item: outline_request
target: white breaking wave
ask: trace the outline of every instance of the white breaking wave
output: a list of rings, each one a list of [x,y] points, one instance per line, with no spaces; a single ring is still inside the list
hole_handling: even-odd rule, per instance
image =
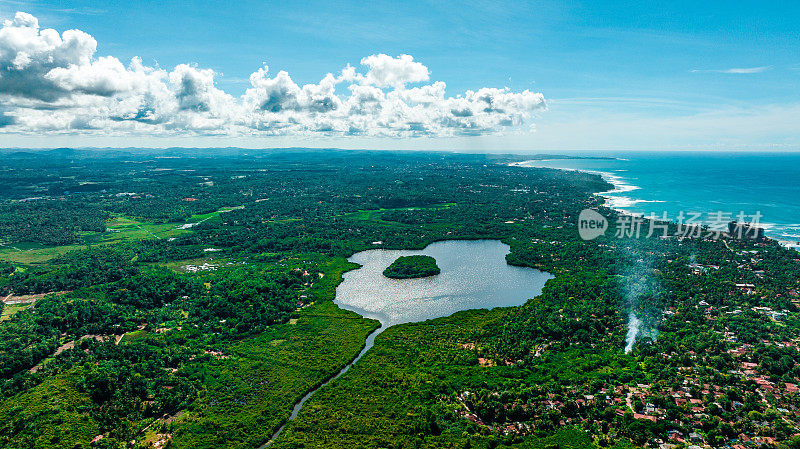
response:
[[[663,203],[666,201],[658,200],[650,200],[636,199],[628,197],[622,196],[603,196],[606,200],[606,206],[613,209],[628,208],[632,207],[638,204],[645,203]]]

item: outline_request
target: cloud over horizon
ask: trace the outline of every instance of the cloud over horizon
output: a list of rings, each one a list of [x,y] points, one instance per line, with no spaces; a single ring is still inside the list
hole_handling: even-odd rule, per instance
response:
[[[113,56],[97,56],[97,40],[81,30],[58,31],[40,28],[37,17],[18,11],[13,20],[5,20],[0,29],[0,133],[37,134],[72,134],[252,136],[278,136],[301,135],[394,137],[487,135],[528,124],[535,113],[547,109],[543,95],[528,90],[513,92],[506,88],[485,87],[449,97],[445,95],[446,83],[430,80],[430,69],[409,55],[394,57],[383,54],[370,55],[360,60],[361,70],[347,64],[339,73],[328,73],[316,84],[297,85],[285,70],[272,74],[266,65],[249,76],[250,86],[243,95],[235,97],[216,87],[217,72],[189,64],[179,64],[171,70],[146,65],[136,56],[126,65]]]
[[[772,68],[772,66],[761,66],[757,67],[745,67],[725,69],[694,69],[690,71],[693,73],[712,73],[735,74],[755,74],[764,72]]]

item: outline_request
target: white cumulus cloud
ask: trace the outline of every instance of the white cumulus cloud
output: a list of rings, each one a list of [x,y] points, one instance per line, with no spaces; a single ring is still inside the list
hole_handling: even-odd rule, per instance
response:
[[[367,56],[360,61],[362,71],[348,64],[338,72],[326,74],[318,83],[299,85],[284,70],[273,74],[266,65],[250,75],[250,86],[241,97],[230,95],[217,87],[218,72],[188,64],[181,64],[170,70],[145,65],[138,56],[126,64],[112,56],[97,56],[97,40],[80,30],[59,31],[41,28],[37,18],[19,11],[13,19],[4,21],[0,30],[0,133],[36,134],[61,133],[166,136],[195,135],[246,136],[273,135],[379,136],[392,137],[477,135],[497,133],[529,122],[535,113],[546,108],[543,95],[529,90],[514,92],[506,88],[482,88],[447,97],[445,82],[430,80],[430,69],[409,55],[392,56],[381,54]]]
[[[383,54],[378,54],[366,57],[361,60],[362,65],[369,67],[367,74],[362,78],[364,83],[384,87],[389,86],[401,88],[409,83],[423,82],[429,80],[429,69],[422,64],[414,61],[412,56],[408,55],[402,55],[396,58]]]

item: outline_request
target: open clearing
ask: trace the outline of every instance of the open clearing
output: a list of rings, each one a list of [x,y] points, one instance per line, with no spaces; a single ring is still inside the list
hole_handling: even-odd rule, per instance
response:
[[[79,233],[81,241],[73,244],[57,246],[46,246],[35,243],[27,242],[12,243],[0,247],[0,260],[24,264],[31,264],[42,263],[71,251],[84,248],[88,245],[106,245],[145,239],[164,239],[178,236],[190,232],[187,228],[181,229],[187,225],[196,224],[217,217],[222,213],[241,208],[241,207],[225,207],[210,213],[193,215],[184,222],[172,223],[154,223],[120,215],[115,215],[106,222],[107,230],[103,232],[83,232]]]

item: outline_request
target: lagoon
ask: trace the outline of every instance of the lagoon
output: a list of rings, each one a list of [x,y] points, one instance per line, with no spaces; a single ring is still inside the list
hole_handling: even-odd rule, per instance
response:
[[[507,265],[505,257],[509,252],[509,246],[497,240],[482,240],[466,241],[450,240],[432,243],[422,250],[387,250],[379,249],[363,251],[353,255],[347,260],[360,264],[360,268],[345,273],[343,282],[337,287],[335,303],[340,307],[381,322],[383,328],[402,323],[417,322],[450,315],[459,311],[471,309],[517,306],[540,294],[545,283],[552,275],[538,270]],[[399,256],[427,255],[435,258],[441,270],[439,275],[422,278],[406,279],[392,279],[383,275],[383,271]]]
[[[518,306],[540,294],[547,280],[553,278],[551,274],[534,269],[508,265],[505,258],[510,250],[510,246],[497,240],[449,240],[432,243],[422,250],[391,250],[375,249],[356,253],[347,260],[359,264],[359,268],[345,273],[341,284],[337,287],[335,303],[341,308],[355,312],[365,317],[380,321],[381,326],[370,334],[357,357],[319,387],[309,392],[293,406],[288,422],[296,418],[306,402],[319,390],[343,375],[371,349],[377,335],[390,326],[448,316],[459,311],[473,309]],[[383,271],[400,256],[427,255],[435,258],[440,270],[440,274],[423,278],[394,279],[384,276]],[[268,448],[280,436],[287,422],[259,449]]]

